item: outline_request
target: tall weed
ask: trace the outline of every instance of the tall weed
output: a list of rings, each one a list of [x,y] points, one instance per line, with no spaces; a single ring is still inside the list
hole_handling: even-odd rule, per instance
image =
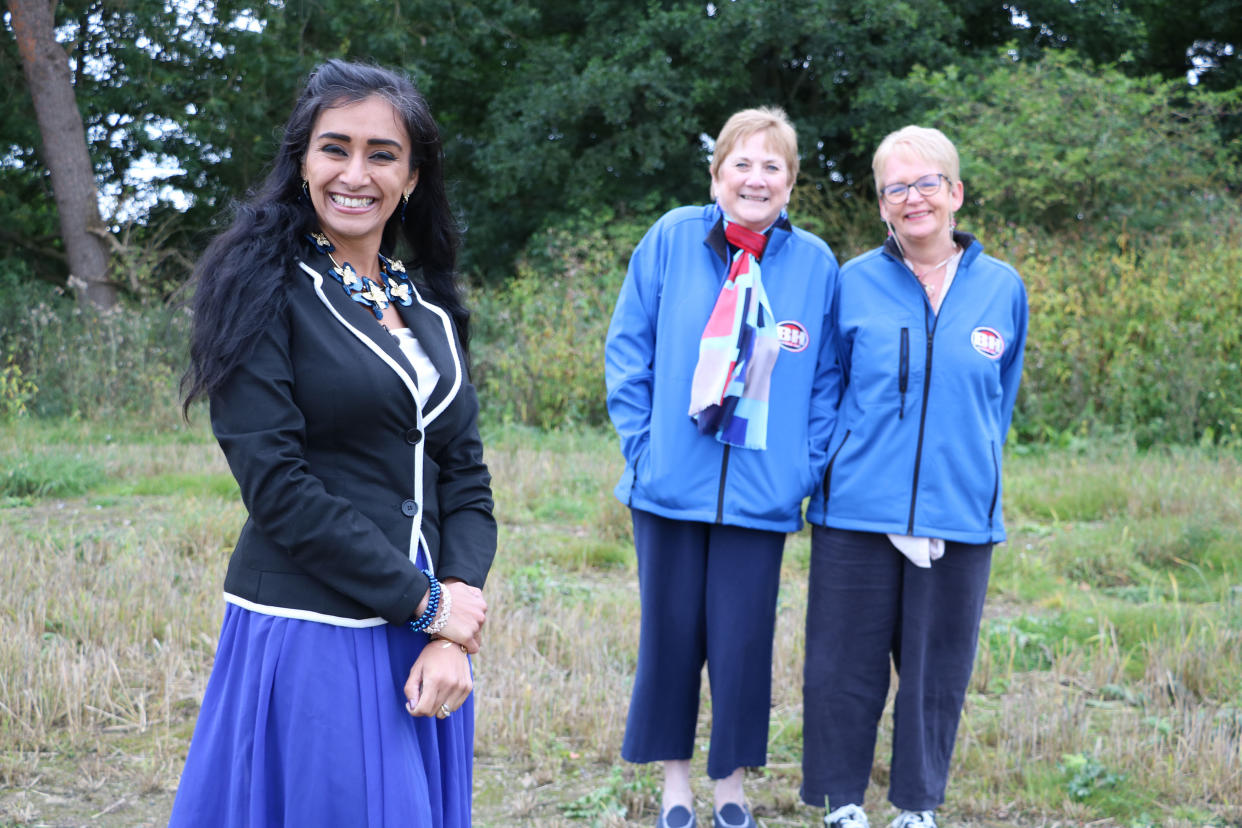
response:
[[[12,272],[0,273],[0,355],[7,355],[8,367],[3,370],[14,390],[5,396],[20,403],[31,415],[97,419],[143,412],[165,425],[176,417],[177,379],[185,364],[189,318],[181,311],[159,304],[120,305],[106,312],[80,307],[56,289]],[[0,412],[7,403],[0,398]]]
[[[1112,244],[1074,245],[1051,239],[1038,240],[1016,230],[1002,239],[1001,256],[1017,264],[1027,284],[1032,309],[1024,381],[1016,423],[1023,437],[1036,439],[1065,430],[1079,430],[1102,424],[1132,433],[1138,444],[1237,441],[1242,435],[1242,335],[1236,320],[1242,316],[1242,285],[1236,275],[1242,267],[1242,226],[1230,222],[1212,243],[1181,246],[1158,240],[1137,244],[1123,235]]]
[[[606,424],[603,348],[612,309],[625,274],[629,255],[648,225],[644,219],[556,228],[538,236],[518,262],[516,274],[497,295],[482,294],[477,298],[478,342],[476,350],[476,378],[486,416],[500,421],[547,427]]]
[[[38,393],[38,386],[24,378],[21,368],[10,353],[0,361],[0,421],[8,421],[27,413],[27,403],[31,402]]]

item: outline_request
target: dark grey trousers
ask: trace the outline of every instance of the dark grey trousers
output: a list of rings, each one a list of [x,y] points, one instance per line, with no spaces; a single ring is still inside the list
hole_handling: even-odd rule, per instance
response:
[[[897,808],[914,811],[933,810],[943,803],[952,751],[974,660],[993,546],[947,543],[944,556],[927,569],[915,566],[883,535],[814,526],[812,537],[804,675],[803,800],[814,806],[835,809],[850,803],[862,805],[872,768],[878,726],[890,685],[890,660],[898,675],[894,714],[889,799]]]

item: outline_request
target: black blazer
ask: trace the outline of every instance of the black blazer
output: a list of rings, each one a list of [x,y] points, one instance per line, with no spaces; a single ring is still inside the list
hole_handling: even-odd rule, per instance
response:
[[[413,616],[430,583],[413,562],[421,539],[438,578],[456,577],[481,588],[495,553],[496,535],[490,480],[477,427],[478,403],[449,314],[415,293],[412,306],[397,309],[441,375],[422,412],[417,405],[415,372],[396,343],[367,308],[351,300],[329,273],[331,261],[308,246],[290,278],[286,305],[257,340],[253,352],[210,399],[211,422],[249,512],[229,564],[224,586],[226,600],[260,612],[351,626],[404,623]]]

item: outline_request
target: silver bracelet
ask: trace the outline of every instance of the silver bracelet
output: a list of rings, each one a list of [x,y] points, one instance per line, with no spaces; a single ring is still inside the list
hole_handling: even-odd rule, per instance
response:
[[[431,637],[441,632],[446,626],[449,620],[451,610],[452,598],[451,592],[446,584],[442,590],[440,610],[434,621],[423,631]]]

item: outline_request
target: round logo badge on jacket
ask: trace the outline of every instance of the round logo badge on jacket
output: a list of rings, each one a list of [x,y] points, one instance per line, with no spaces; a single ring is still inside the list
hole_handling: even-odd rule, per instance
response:
[[[1005,345],[1003,338],[994,328],[980,326],[974,329],[971,333],[970,339],[972,347],[979,353],[990,359],[997,359],[1003,354]]]
[[[809,335],[805,327],[797,321],[788,320],[778,323],[778,338],[782,349],[792,352],[800,352],[806,349],[809,343]]]

